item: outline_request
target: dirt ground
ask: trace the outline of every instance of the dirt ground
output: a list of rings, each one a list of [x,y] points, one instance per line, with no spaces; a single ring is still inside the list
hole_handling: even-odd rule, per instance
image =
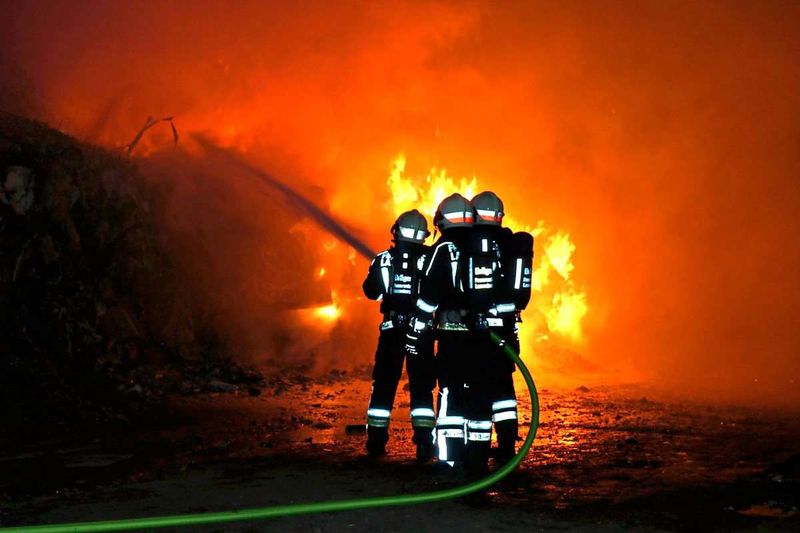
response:
[[[800,416],[753,409],[660,402],[649,399],[639,387],[587,388],[566,391],[540,390],[541,422],[533,450],[518,470],[482,497],[435,504],[286,518],[277,520],[190,528],[194,531],[440,531],[444,530],[595,531],[800,531]],[[389,457],[376,464],[363,459],[363,434],[345,428],[362,423],[370,384],[365,373],[333,372],[320,381],[299,375],[273,380],[262,390],[181,397],[145,430],[118,429],[102,434],[53,435],[24,445],[5,438],[0,456],[0,525],[70,522],[239,509],[281,504],[421,492],[463,483],[460,472],[434,472],[414,464],[409,428],[407,392],[401,392],[395,411]],[[530,428],[530,404],[521,393],[522,434]]]

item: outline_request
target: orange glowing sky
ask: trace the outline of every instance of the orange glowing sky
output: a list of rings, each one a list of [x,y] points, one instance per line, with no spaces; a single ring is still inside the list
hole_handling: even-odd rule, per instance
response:
[[[209,2],[80,3],[52,1],[5,6],[7,29],[2,36],[4,73],[0,105],[43,118],[75,135],[110,147],[126,144],[148,116],[174,115],[181,131],[205,131],[302,190],[338,216],[376,248],[385,246],[391,213],[386,182],[397,154],[406,154],[408,175],[425,176],[435,166],[456,177],[476,178],[502,195],[512,217],[567,233],[575,246],[573,280],[586,293],[590,311],[583,321],[584,342],[559,344],[540,357],[541,364],[564,373],[606,369],[622,378],[641,378],[697,396],[770,398],[797,403],[800,366],[798,213],[800,206],[800,11],[798,3],[648,2],[468,2],[331,3]],[[339,286],[366,267],[340,253],[342,267],[326,263],[320,251],[306,278]],[[141,153],[168,147],[169,131],[153,131]],[[304,247],[320,235],[281,220]],[[273,219],[259,214],[251,217],[266,228]],[[260,205],[250,198],[240,208]]]

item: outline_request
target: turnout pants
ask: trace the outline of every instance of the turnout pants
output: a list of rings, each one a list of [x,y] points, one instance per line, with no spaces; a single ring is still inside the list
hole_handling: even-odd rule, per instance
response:
[[[438,458],[440,462],[460,462],[464,461],[465,439],[465,369],[464,364],[465,356],[469,350],[470,339],[471,335],[465,331],[455,331],[439,330],[438,337],[436,365],[439,384],[438,405],[438,414],[436,422],[436,441]]]
[[[405,361],[409,382],[411,414],[411,419],[414,432],[413,440],[415,444],[431,444],[434,424],[433,391],[435,380],[432,340],[421,344],[423,348],[418,355],[406,357],[405,346],[405,331],[401,328],[393,328],[381,331],[375,357],[372,388],[367,416],[367,450],[372,451],[379,451],[384,449],[389,437],[388,429],[397,388]]]
[[[491,390],[492,412],[492,420],[497,438],[498,452],[498,458],[508,460],[516,453],[516,442],[518,435],[518,426],[517,405],[513,377],[515,365],[500,347],[499,351],[502,360],[497,362],[500,366],[497,378]],[[512,348],[519,356],[520,346],[516,330],[506,330],[497,332]]]
[[[475,475],[483,475],[486,471],[491,444],[492,425],[494,423],[498,438],[499,453],[508,457],[514,454],[517,431],[517,417],[513,378],[514,365],[501,348],[492,341],[487,331],[477,331],[469,334],[471,340],[465,359],[466,375],[464,380],[465,388],[466,447],[465,462],[468,472]],[[508,337],[502,331],[498,331],[501,337]],[[512,347],[517,348],[512,341]]]

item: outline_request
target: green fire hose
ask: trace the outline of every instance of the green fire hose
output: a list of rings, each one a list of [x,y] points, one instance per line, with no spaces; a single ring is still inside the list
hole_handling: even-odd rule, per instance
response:
[[[285,505],[240,510],[113,520],[76,523],[43,525],[0,528],[1,533],[19,532],[34,533],[102,532],[208,524],[215,524],[239,521],[257,520],[307,514],[429,503],[461,497],[487,488],[504,478],[519,465],[532,446],[538,426],[539,416],[538,396],[533,379],[528,369],[511,347],[507,343],[503,346],[505,352],[519,368],[524,378],[531,397],[531,420],[530,429],[522,446],[518,452],[511,460],[498,470],[486,477],[468,484],[448,489],[417,494]],[[499,344],[502,340],[495,333],[491,333],[492,340]]]

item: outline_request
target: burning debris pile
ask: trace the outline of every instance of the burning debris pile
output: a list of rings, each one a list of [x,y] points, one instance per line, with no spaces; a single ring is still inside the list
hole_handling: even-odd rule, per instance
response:
[[[225,342],[193,302],[179,272],[164,250],[165,237],[154,221],[164,194],[141,180],[134,165],[125,158],[75,140],[38,122],[7,115],[0,117],[0,331],[0,395],[6,423],[25,420],[103,422],[123,417],[171,392],[189,393],[207,390],[229,391],[246,382],[252,387],[261,379],[257,373],[245,370],[221,358]]]

